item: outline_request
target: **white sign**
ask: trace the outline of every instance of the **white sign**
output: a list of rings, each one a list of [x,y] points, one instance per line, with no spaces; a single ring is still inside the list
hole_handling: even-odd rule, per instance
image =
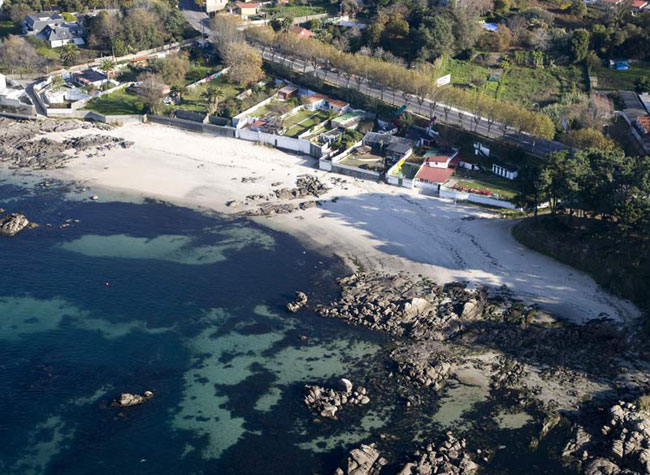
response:
[[[440,87],[444,85],[450,84],[451,80],[451,74],[447,74],[447,75],[441,77],[436,80],[436,84],[439,88]]]

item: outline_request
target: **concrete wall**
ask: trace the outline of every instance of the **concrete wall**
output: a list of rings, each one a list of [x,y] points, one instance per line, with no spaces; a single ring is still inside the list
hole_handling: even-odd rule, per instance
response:
[[[162,116],[148,115],[147,118],[150,122],[183,129],[199,133],[203,133],[218,136],[235,138],[235,129],[231,127],[218,126],[180,119],[171,118]]]
[[[515,205],[508,201],[495,199],[484,196],[465,192],[461,192],[441,187],[439,194],[440,197],[453,199],[463,201],[467,201],[480,204],[496,207],[510,209],[518,209]]]
[[[336,163],[332,165],[332,171],[338,173],[356,178],[378,180],[382,174],[369,170],[365,170],[355,167],[347,166]]]
[[[252,131],[250,129],[238,128],[236,131],[236,138],[251,141],[268,144],[281,149],[288,150],[305,154],[311,154],[311,142],[304,140],[278,135]]]

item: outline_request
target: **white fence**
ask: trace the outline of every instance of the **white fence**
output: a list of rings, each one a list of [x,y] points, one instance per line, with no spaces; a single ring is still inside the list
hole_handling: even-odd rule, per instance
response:
[[[235,137],[240,139],[262,143],[268,144],[278,148],[306,154],[311,154],[311,142],[306,140],[293,138],[279,135],[265,133],[260,131],[256,132],[249,129],[239,128],[236,131]]]
[[[216,73],[214,73],[193,83],[186,86],[186,89],[192,89],[200,85],[211,81],[215,79],[228,72],[230,68],[228,67],[227,67]]]
[[[495,199],[480,195],[452,190],[447,188],[441,187],[439,193],[440,197],[453,199],[463,201],[467,201],[490,206],[509,209],[518,209],[514,204],[508,201]]]

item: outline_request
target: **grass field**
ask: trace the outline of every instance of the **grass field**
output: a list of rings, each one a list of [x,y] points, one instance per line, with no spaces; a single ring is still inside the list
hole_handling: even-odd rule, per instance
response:
[[[288,118],[285,122],[286,136],[292,137],[296,137],[319,123],[323,123],[328,119],[329,115],[327,112],[321,111],[311,111],[305,109]]]
[[[506,199],[512,199],[517,193],[514,182],[510,180],[505,179],[493,174],[467,170],[462,168],[457,168],[455,175],[458,180],[457,184],[465,187],[491,191],[493,193],[497,194]]]
[[[629,70],[625,71],[619,71],[602,66],[592,69],[591,75],[597,77],[598,84],[596,89],[601,90],[627,90],[634,89],[634,81],[641,76],[650,77],[650,62],[636,61],[638,62],[631,62]]]
[[[19,25],[10,20],[0,20],[0,38],[3,38],[7,36],[13,34],[15,35],[23,33]]]
[[[562,94],[567,93],[574,89],[584,90],[584,81],[579,68],[573,67],[558,67],[539,69],[515,66],[501,76],[500,81],[487,81],[492,72],[500,69],[496,67],[485,67],[470,61],[451,59],[446,62],[444,74],[451,74],[451,84],[461,87],[480,87],[489,95],[497,99],[527,107],[539,104],[539,107],[558,101]]]
[[[270,15],[276,15],[280,17],[289,16],[293,18],[327,13],[334,14],[338,12],[337,6],[329,3],[320,3],[322,4],[310,5],[289,5],[278,7],[266,8],[261,11],[268,13]]]
[[[123,89],[93,100],[87,104],[86,108],[105,115],[140,114],[145,112],[145,105],[139,97],[133,94],[128,93]]]

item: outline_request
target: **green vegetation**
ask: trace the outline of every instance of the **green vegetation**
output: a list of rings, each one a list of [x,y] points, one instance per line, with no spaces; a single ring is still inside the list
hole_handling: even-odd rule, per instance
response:
[[[650,61],[636,61],[631,63],[628,71],[619,71],[604,66],[600,66],[592,70],[591,74],[597,77],[598,84],[596,88],[600,90],[633,90],[635,86],[635,81],[641,77],[650,77]]]
[[[456,184],[465,187],[483,190],[487,190],[501,197],[506,200],[511,200],[517,195],[518,191],[515,186],[516,184],[514,181],[503,178],[489,172],[472,171],[458,167],[454,176],[460,180]]]
[[[0,20],[0,39],[6,36],[11,35],[18,35],[22,33],[20,26],[16,23],[9,19],[4,20]]]
[[[325,3],[317,3],[309,5],[286,5],[268,8],[261,10],[270,16],[283,17],[289,17],[293,18],[307,16],[329,13],[330,14],[336,14],[338,11],[337,5],[329,2]]]
[[[136,95],[122,89],[95,99],[94,99],[87,104],[86,109],[88,109],[106,115],[141,114],[145,113],[145,105],[142,99]]]
[[[296,137],[318,124],[325,122],[329,117],[329,113],[322,111],[311,111],[307,109],[304,109],[286,119],[284,126],[286,131],[285,135],[291,137]]]

